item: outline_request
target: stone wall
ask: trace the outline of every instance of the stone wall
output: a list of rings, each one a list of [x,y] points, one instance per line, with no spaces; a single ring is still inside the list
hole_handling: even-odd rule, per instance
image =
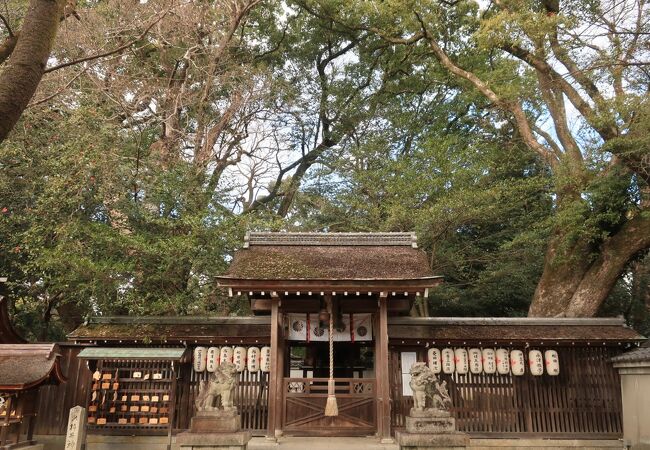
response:
[[[624,441],[632,450],[650,450],[650,348],[641,348],[619,358],[615,358],[615,367],[619,370],[621,382],[623,409],[623,419]]]

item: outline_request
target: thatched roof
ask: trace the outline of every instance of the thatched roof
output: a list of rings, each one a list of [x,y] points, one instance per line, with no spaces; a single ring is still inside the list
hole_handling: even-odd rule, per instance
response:
[[[253,233],[248,235],[243,249],[236,252],[233,261],[224,278],[244,279],[282,280],[287,279],[386,280],[416,279],[433,277],[425,252],[417,249],[414,236],[410,233]]]
[[[180,342],[185,341],[189,343],[214,341],[215,343],[227,340],[233,344],[242,341],[248,343],[267,343],[270,338],[270,318],[244,317],[100,317],[91,319],[88,323],[81,326],[68,335],[69,339],[77,341],[112,342],[120,341],[129,342],[133,341],[158,343],[163,342]]]
[[[233,262],[225,275],[232,278],[255,279],[382,279],[388,280],[421,278],[434,276],[428,265],[426,254],[422,251],[408,247],[361,246],[357,247],[339,246],[312,246],[308,247],[290,246],[264,246],[237,251]]]
[[[608,318],[565,319],[557,318],[398,318],[389,318],[388,334],[391,340],[399,342],[401,340],[410,341],[414,340],[448,342],[482,342],[486,344],[494,341],[501,343],[515,341],[545,342],[550,345],[557,343],[590,342],[596,345],[604,343],[637,342],[646,339],[634,330],[626,326],[622,319]]]
[[[389,317],[388,332],[391,343],[400,344],[402,340],[407,344],[443,342],[484,344],[518,342],[544,342],[548,345],[577,343],[583,345],[589,342],[595,345],[639,342],[646,339],[628,326],[620,319],[491,318],[433,318]],[[243,343],[264,345],[270,342],[271,318],[267,316],[256,317],[113,317],[95,318],[69,335],[70,339],[81,342],[106,342],[130,344],[135,341],[139,344],[148,339],[153,343],[168,342],[207,343],[222,344],[225,340],[229,344]]]
[[[60,363],[60,353],[56,344],[1,344],[0,349],[0,391],[18,391],[32,388],[47,382],[53,382],[58,383],[66,381],[66,377],[62,374]]]

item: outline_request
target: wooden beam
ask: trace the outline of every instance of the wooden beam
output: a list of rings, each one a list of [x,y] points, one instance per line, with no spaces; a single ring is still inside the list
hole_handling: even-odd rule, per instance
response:
[[[320,310],[320,299],[317,295],[316,297],[298,299],[300,298],[283,297],[282,302],[282,311],[285,313],[318,313]],[[341,313],[358,313],[375,312],[377,308],[377,298],[369,297],[358,298],[356,297],[348,298],[343,297],[340,301]],[[388,301],[388,312],[409,312],[414,296],[406,297],[390,298]],[[265,312],[271,312],[272,300],[269,298],[262,299],[256,298],[251,300],[251,309],[254,313]]]
[[[235,291],[252,294],[256,292],[266,291],[299,292],[306,294],[310,291],[314,292],[335,291],[341,295],[345,292],[351,293],[362,292],[408,292],[414,295],[418,293],[422,294],[429,288],[435,287],[444,281],[442,277],[437,276],[407,279],[370,280],[366,279],[279,279],[275,280],[263,279],[244,279],[225,276],[218,276],[217,281],[219,286],[223,288],[231,288]]]
[[[391,440],[390,419],[390,398],[388,352],[388,292],[381,292],[379,298],[376,333],[376,368],[375,370],[377,382],[377,413],[378,435],[383,442]]]
[[[281,406],[278,402],[276,393],[278,381],[278,378],[281,378],[278,356],[279,334],[279,304],[280,300],[278,296],[272,297],[271,312],[271,364],[269,382],[269,387],[268,410],[269,411],[267,437],[275,439],[276,422],[280,415]]]

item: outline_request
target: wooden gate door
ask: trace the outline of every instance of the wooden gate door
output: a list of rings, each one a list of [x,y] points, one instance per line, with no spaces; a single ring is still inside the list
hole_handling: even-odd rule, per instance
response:
[[[375,393],[376,387],[374,379],[362,379],[342,378],[336,379],[336,395],[339,413],[336,417],[326,417],[324,413],[327,397],[327,378],[284,378],[284,384],[283,430],[285,434],[299,436],[362,436],[376,434],[376,416]]]

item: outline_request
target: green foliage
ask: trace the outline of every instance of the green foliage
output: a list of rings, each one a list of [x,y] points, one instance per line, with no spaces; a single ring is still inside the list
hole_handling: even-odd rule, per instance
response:
[[[81,322],[87,314],[182,314],[241,311],[242,305],[223,298],[212,278],[226,269],[232,249],[242,240],[248,219],[225,214],[219,210],[200,208],[191,201],[196,192],[191,172],[180,163],[171,170],[163,170],[155,159],[141,151],[142,136],[119,132],[95,110],[80,108],[68,115],[60,115],[49,111],[24,118],[31,130],[2,147],[0,189],[3,199],[0,232],[5,237],[0,244],[0,265],[10,280],[18,318],[26,334],[42,339],[60,338]]]

